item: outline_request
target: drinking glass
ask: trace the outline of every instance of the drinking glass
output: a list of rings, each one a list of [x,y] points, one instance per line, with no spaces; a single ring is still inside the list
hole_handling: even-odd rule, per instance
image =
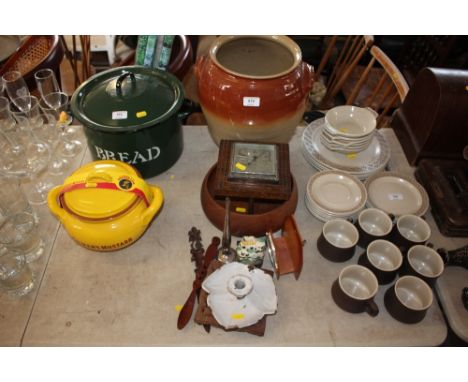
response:
[[[45,144],[36,142],[29,134],[24,132],[22,125],[25,124],[24,130],[28,122],[27,117],[23,114],[18,116],[19,124],[11,111],[11,103],[4,97],[0,97],[0,132],[5,138],[0,155],[0,174],[4,176],[25,178],[30,177],[32,173],[42,171],[46,166],[49,159],[49,152]]]
[[[42,110],[48,117],[50,122],[56,124],[60,131],[60,137],[63,143],[63,144],[59,150],[62,155],[66,157],[74,157],[83,150],[83,145],[76,137],[76,131],[68,128],[68,127],[72,122],[72,116],[67,112],[69,104],[69,98],[67,94],[63,92],[58,92],[56,93],[51,93],[46,96],[41,104]],[[52,107],[49,105],[55,105]]]
[[[39,235],[37,223],[33,215],[27,212],[20,212],[6,217],[5,221],[0,228],[0,243],[9,251],[25,256],[26,261],[29,263],[38,259],[44,252],[44,242]]]
[[[32,291],[34,287],[34,278],[31,269],[27,263],[24,255],[20,255],[5,248],[0,249],[0,290],[5,291],[10,297],[17,298],[25,295]]]
[[[16,127],[16,123],[10,111],[10,104],[9,100],[5,97],[0,96],[0,131],[10,145],[11,149],[16,152],[20,152],[24,148],[21,144],[18,136]]]
[[[19,108],[15,108],[16,104],[10,104],[10,111],[13,116],[24,130],[31,132],[35,129],[42,126],[43,122],[41,115],[41,111],[37,97],[30,95],[19,97],[18,96],[17,101],[24,105],[28,104],[29,108],[26,110]],[[35,137],[37,139],[36,135]]]
[[[34,73],[35,79],[41,98],[45,100],[54,101],[54,98],[47,98],[48,95],[52,93],[57,93],[61,91],[59,85],[54,72],[50,69],[42,69]],[[52,108],[59,106],[53,103],[50,104],[46,101],[48,105]]]
[[[39,175],[47,168],[50,162],[52,148],[46,141],[39,137],[40,133],[44,125],[43,119],[37,98],[33,96],[25,96],[24,98],[28,98],[31,105],[30,110],[26,112],[20,111],[15,108],[13,104],[10,104],[10,111],[16,121],[21,137],[26,140],[25,151],[20,155],[7,155],[2,152],[0,167],[7,175],[20,177],[32,181],[25,189],[30,203],[35,204],[44,204],[47,200],[47,193],[55,184],[48,179],[37,179]]]
[[[20,97],[23,98],[27,98],[28,102],[31,106],[29,111],[25,112],[14,110],[16,109],[11,110],[14,117],[20,125],[27,133],[32,134],[34,140],[44,142],[52,149],[57,144],[59,137],[55,130],[50,129],[46,117],[42,112],[38,98],[33,96]]]
[[[15,104],[17,108],[26,113],[31,108],[31,104],[28,103],[29,99],[23,97],[29,96],[30,92],[24,79],[19,71],[10,71],[3,75],[4,85],[9,98]]]
[[[5,217],[18,213],[22,212],[26,212],[32,214],[35,218],[36,223],[38,222],[38,218],[28,200],[23,190],[22,190],[20,181],[16,178],[9,178],[0,176],[0,213]]]
[[[31,108],[26,112],[16,109],[14,104],[10,103],[10,112],[17,124],[18,131],[20,138],[27,142],[25,149],[26,153],[27,168],[33,175],[43,171],[47,166],[50,159],[50,148],[48,144],[38,136],[37,132],[43,125],[43,121],[38,101],[36,97],[32,96],[20,97],[31,105]]]

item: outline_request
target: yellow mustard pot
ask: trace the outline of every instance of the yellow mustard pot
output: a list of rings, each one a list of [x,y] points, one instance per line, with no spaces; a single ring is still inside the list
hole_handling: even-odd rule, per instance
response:
[[[133,167],[123,162],[114,160],[104,160],[89,163],[81,167],[65,180],[64,184],[53,188],[48,195],[48,205],[51,211],[60,221],[71,237],[81,245],[89,249],[99,251],[112,251],[120,249],[132,244],[142,235],[156,214],[161,209],[163,202],[163,193],[159,187],[147,184]]]

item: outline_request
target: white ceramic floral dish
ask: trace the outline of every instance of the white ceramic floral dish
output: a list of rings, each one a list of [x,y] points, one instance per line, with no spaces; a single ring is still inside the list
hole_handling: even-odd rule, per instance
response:
[[[211,309],[214,317],[220,325],[226,329],[241,328],[255,324],[265,316],[276,312],[277,308],[277,297],[275,288],[272,277],[260,269],[256,268],[250,270],[247,265],[236,262],[225,264],[206,278],[201,287],[208,293],[207,304]]]

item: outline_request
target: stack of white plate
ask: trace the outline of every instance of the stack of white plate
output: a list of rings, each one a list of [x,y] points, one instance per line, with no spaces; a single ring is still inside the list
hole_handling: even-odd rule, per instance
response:
[[[322,221],[327,221],[336,218],[342,218],[353,217],[364,208],[367,200],[367,193],[366,189],[361,181],[352,175],[342,171],[333,170],[316,173],[310,178],[307,184],[305,202],[306,206],[310,213]]]
[[[323,145],[331,151],[347,154],[360,152],[364,150],[370,145],[376,126],[376,113],[369,109],[346,105],[331,108],[326,114],[324,126],[320,138]]]
[[[370,176],[383,170],[390,159],[390,148],[387,142],[381,133],[377,130],[374,131],[370,144],[365,150],[355,153],[344,154],[331,150],[324,146],[320,138],[324,129],[324,117],[314,121],[307,126],[304,131],[302,137],[302,151],[305,159],[315,168],[320,171],[331,170],[338,170],[347,172],[355,176],[361,180],[365,180]]]

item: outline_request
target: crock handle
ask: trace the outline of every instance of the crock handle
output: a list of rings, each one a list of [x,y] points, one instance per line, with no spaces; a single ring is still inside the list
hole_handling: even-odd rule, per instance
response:
[[[159,187],[151,185],[148,187],[150,187],[153,193],[153,199],[150,204],[142,214],[142,223],[145,227],[146,226],[148,225],[155,215],[160,209],[163,203],[164,199],[164,197],[162,191]]]
[[[132,86],[135,86],[136,79],[134,73],[125,71],[118,77],[116,84],[116,91],[119,96],[121,95],[121,91],[122,83],[125,79],[126,77],[130,77],[132,82]]]
[[[63,220],[64,220],[67,214],[61,206],[59,202],[59,196],[62,191],[63,187],[64,186],[56,186],[49,191],[47,198],[48,207],[54,215],[62,221]]]
[[[197,59],[195,64],[194,67],[194,71],[195,77],[197,80],[198,82],[200,79],[201,72],[204,64],[205,63],[208,56],[206,55],[202,55]]]
[[[309,94],[313,86],[314,80],[314,71],[313,67],[309,64],[305,62],[301,62],[301,73],[302,71],[301,80],[301,85],[302,91],[304,96]]]

